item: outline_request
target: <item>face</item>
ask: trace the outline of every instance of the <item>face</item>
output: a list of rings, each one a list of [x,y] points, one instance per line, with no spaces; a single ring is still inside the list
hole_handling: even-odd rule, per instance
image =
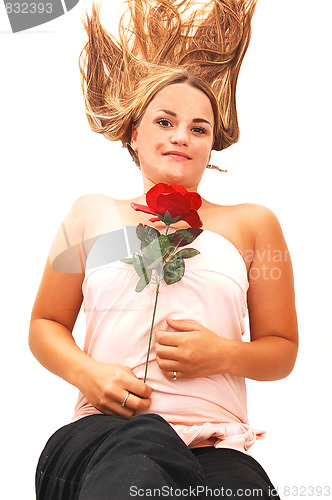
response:
[[[138,126],[133,128],[132,139],[132,146],[138,153],[144,184],[145,192],[158,182],[170,184],[181,184],[189,191],[196,191],[201,178],[210,159],[214,138],[213,130],[214,124],[214,117],[211,103],[208,97],[200,90],[185,83],[181,83],[168,86],[158,92],[147,108]]]

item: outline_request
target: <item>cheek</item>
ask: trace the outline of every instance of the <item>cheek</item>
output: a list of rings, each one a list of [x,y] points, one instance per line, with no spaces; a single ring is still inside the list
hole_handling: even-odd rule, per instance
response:
[[[199,144],[198,149],[197,147],[198,156],[202,159],[207,159],[207,161],[210,157],[212,148],[212,146],[210,139],[209,141],[205,141],[207,142],[203,144]]]
[[[156,130],[155,129],[146,127],[147,128],[142,128],[140,136],[139,135],[138,145],[141,149],[148,152],[157,147],[160,142],[160,138]]]

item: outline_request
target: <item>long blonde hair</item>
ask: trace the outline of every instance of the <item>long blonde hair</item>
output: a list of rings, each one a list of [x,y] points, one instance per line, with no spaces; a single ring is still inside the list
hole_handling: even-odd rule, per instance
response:
[[[203,91],[210,98],[215,118],[214,142],[213,149],[218,150],[225,149],[238,140],[239,130],[236,107],[236,85],[242,61],[249,44],[251,32],[251,20],[257,0],[208,0],[198,9],[196,0],[127,0],[128,9],[119,21],[119,40],[105,30],[99,19],[100,5],[92,4],[92,13],[83,23],[88,35],[88,40],[80,55],[81,80],[88,121],[93,131],[101,133],[108,139],[114,141],[119,140],[130,150],[132,124],[138,123],[148,105],[159,90],[171,84],[185,82]],[[129,12],[129,20],[124,19]],[[138,164],[135,154],[133,160]]]

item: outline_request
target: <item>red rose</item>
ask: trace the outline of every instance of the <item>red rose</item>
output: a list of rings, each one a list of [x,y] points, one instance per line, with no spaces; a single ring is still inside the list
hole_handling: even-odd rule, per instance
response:
[[[165,216],[166,211],[168,211],[172,218],[179,217],[179,220],[184,220],[192,227],[202,227],[203,224],[198,214],[197,210],[201,207],[202,203],[200,195],[196,192],[190,192],[180,185],[168,185],[164,183],[158,183],[146,193],[146,198],[147,206],[134,203],[130,205],[137,211],[141,211],[145,213],[156,215]],[[159,217],[148,219],[152,222],[160,221]]]

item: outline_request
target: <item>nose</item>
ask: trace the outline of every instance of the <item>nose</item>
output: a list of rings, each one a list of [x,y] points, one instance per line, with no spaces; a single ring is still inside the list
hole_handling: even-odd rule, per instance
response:
[[[170,140],[172,144],[176,144],[188,146],[189,144],[189,138],[188,133],[186,127],[183,127],[179,126],[175,128],[174,127]]]

